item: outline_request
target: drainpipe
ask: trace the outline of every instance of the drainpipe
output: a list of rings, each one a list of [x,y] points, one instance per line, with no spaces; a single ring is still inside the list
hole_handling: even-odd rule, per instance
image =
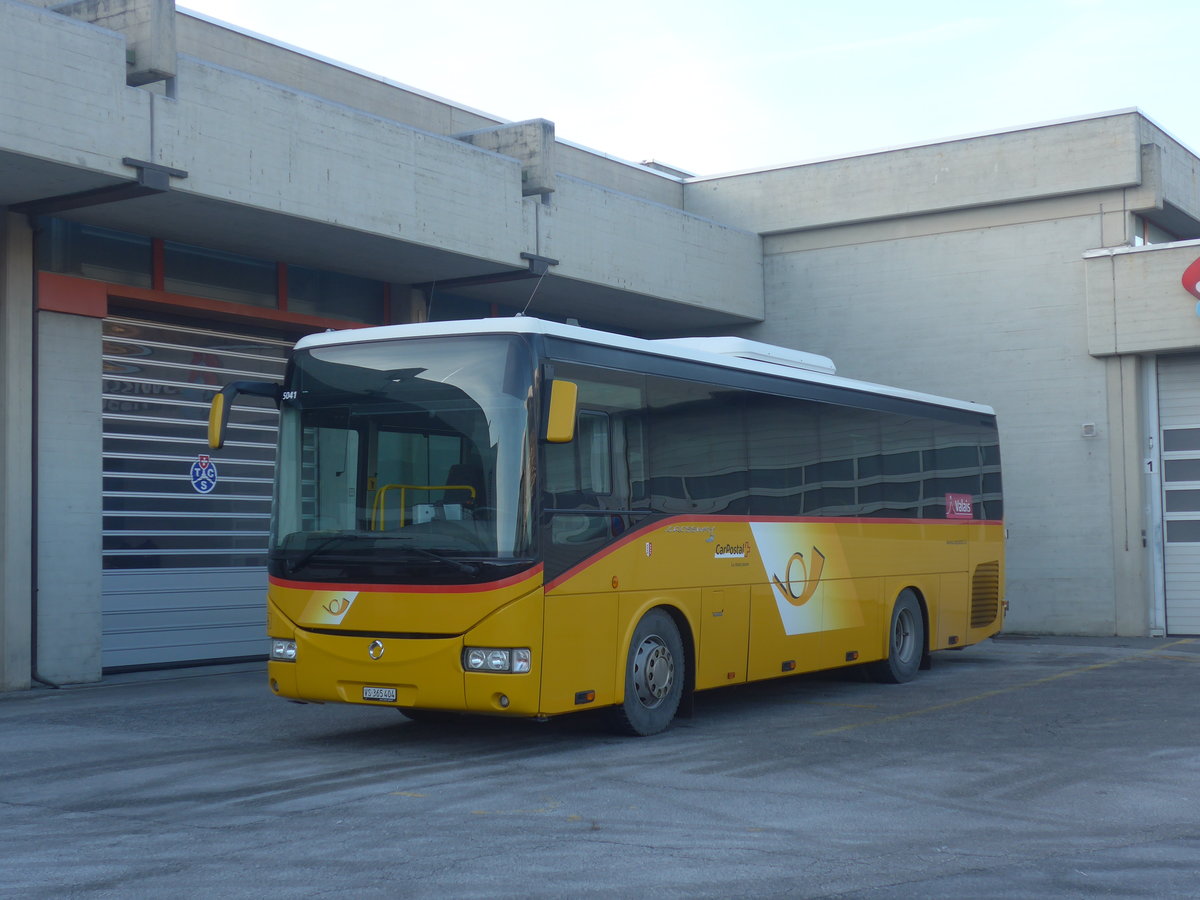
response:
[[[39,458],[38,449],[39,427],[39,381],[38,374],[40,351],[39,345],[38,246],[43,229],[31,216],[32,230],[32,257],[30,261],[32,281],[32,301],[33,309],[31,331],[32,336],[31,361],[32,370],[31,387],[31,439],[32,443],[31,464],[31,558],[30,562],[31,584],[31,680],[50,688],[61,689],[61,685],[41,675],[38,666],[39,570],[39,552],[38,543],[39,525],[38,472]]]

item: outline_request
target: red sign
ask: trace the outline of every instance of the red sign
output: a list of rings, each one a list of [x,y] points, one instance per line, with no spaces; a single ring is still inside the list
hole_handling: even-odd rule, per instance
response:
[[[1200,259],[1197,259],[1185,269],[1182,278],[1182,283],[1184,288],[1200,300]]]
[[[950,519],[973,519],[973,495],[948,493],[945,497],[945,518]]]

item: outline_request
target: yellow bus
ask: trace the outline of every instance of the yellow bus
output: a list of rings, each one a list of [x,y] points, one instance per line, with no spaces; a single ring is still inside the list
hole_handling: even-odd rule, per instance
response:
[[[213,401],[208,441],[217,450],[225,438],[232,400],[241,392],[273,397],[281,408],[267,603],[270,690],[289,700],[393,706],[414,719],[454,712],[540,718],[607,706],[619,731],[653,735],[690,708],[696,690],[859,664],[880,681],[909,682],[934,651],[971,645],[1001,630],[1004,614],[1002,497],[996,419],[985,406],[844,379],[826,358],[735,338],[643,340],[524,317],[378,327],[308,336],[296,344],[283,385],[239,382],[225,386]]]

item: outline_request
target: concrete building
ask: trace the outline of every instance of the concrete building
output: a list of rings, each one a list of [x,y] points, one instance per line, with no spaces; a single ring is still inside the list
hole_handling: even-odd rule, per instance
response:
[[[532,313],[647,336],[734,332],[833,356],[843,374],[991,403],[1001,416],[1010,540],[1008,590],[1011,630],[1101,634],[1200,633],[1200,592],[1188,579],[1200,564],[1200,320],[1181,278],[1200,253],[1200,160],[1136,110],[847,158],[712,178],[621,161],[560,139],[546,120],[510,123],[185,12],[168,0],[0,1],[0,689],[98,680],[103,670],[262,654],[262,555],[272,459],[270,410],[220,471],[225,492],[197,492],[191,474],[203,449],[203,414],[214,387],[233,377],[274,377],[289,341],[314,328]]]

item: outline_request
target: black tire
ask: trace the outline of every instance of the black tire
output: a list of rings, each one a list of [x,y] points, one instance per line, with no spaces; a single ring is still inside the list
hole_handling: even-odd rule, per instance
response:
[[[897,684],[909,682],[917,676],[925,650],[925,622],[919,601],[911,590],[906,589],[898,596],[891,614],[889,633],[889,651],[886,659],[868,665],[868,672],[876,682]]]
[[[627,655],[624,703],[614,709],[613,726],[620,733],[637,736],[648,736],[665,730],[674,718],[682,697],[685,681],[685,656],[679,630],[670,614],[660,607],[646,613],[635,629]]]

